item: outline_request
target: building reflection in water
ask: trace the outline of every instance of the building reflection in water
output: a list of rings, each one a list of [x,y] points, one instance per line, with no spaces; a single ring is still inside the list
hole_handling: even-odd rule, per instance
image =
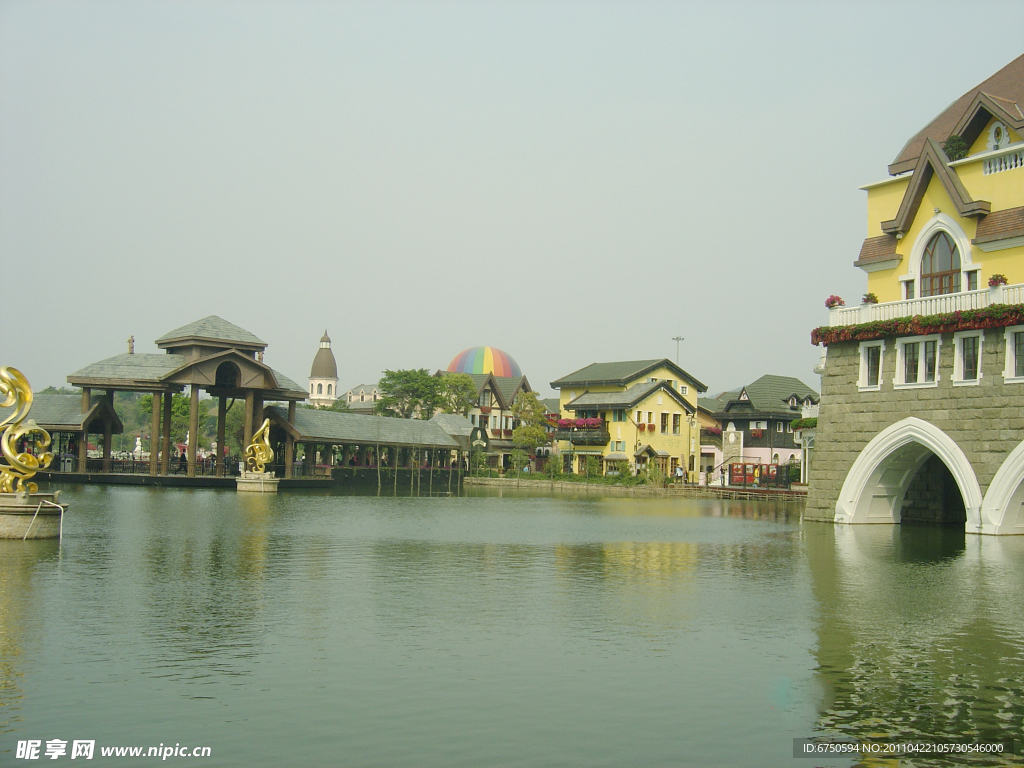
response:
[[[818,727],[822,732],[880,739],[945,738],[1011,738],[1024,745],[1024,542],[1018,537],[966,537],[962,529],[907,526],[833,526],[807,525],[807,551],[818,608],[818,671],[825,690]]]

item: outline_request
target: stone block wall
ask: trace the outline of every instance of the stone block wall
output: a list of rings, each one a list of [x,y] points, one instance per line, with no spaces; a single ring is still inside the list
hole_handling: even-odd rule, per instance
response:
[[[953,334],[942,334],[939,352],[938,385],[931,388],[895,389],[896,338],[886,338],[882,364],[880,391],[858,392],[860,369],[859,341],[829,344],[822,385],[816,444],[805,519],[833,521],[839,493],[850,469],[861,450],[882,430],[908,417],[916,417],[932,423],[956,442],[971,463],[983,493],[1007,455],[1024,437],[1024,384],[1003,384],[1005,354],[1004,329],[989,329],[984,332],[980,365],[981,379],[977,386],[953,386],[954,344]]]

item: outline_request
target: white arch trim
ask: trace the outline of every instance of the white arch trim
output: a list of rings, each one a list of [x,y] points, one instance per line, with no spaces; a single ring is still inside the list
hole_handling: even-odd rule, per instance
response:
[[[910,417],[888,427],[873,438],[860,453],[848,473],[836,505],[835,522],[852,524],[865,523],[900,523],[900,511],[907,489],[918,470],[933,453],[940,458],[953,475],[965,503],[967,532],[981,532],[982,494],[972,466],[959,446],[939,428],[924,420]]]
[[[1024,534],[1024,458],[1024,441],[1008,455],[996,473],[985,495],[982,510],[982,528],[979,532],[991,534]]]
[[[938,213],[933,216],[922,228],[912,246],[907,266],[908,270],[906,275],[902,276],[900,280],[919,279],[921,272],[921,263],[925,248],[933,236],[938,232],[943,231],[951,236],[958,248],[961,261],[961,273],[980,268],[982,264],[976,264],[973,259],[971,240],[955,219],[943,213]]]

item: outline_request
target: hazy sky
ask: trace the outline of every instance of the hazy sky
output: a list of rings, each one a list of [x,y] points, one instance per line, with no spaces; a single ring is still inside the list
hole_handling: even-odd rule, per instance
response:
[[[866,276],[851,265],[867,232],[864,184],[880,180],[906,140],[953,100],[1020,54],[1024,3],[989,3],[978,13],[958,3],[365,2],[61,2],[0,2],[0,364],[21,368],[36,389],[64,384],[67,373],[124,351],[130,334],[145,353],[164,332],[214,313],[268,341],[267,363],[304,385],[323,329],[332,336],[342,389],[377,379],[383,368],[443,368],[461,349],[483,343],[502,348],[518,361],[535,389],[590,362],[675,356],[680,335],[680,364],[716,393],[770,373],[796,376],[817,389],[810,329],[827,321],[823,300],[832,292],[859,303]]]

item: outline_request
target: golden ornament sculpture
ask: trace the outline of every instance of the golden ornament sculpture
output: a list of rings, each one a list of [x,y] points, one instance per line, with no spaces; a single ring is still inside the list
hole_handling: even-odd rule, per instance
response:
[[[273,460],[274,454],[269,443],[270,421],[267,417],[257,432],[253,435],[251,444],[247,447],[245,453],[247,470],[253,472],[264,472],[266,464]]]
[[[0,422],[0,427],[3,431],[0,437],[0,451],[8,464],[0,464],[0,493],[28,492],[37,493],[38,485],[28,481],[38,470],[48,468],[54,455],[47,451],[37,457],[31,453],[17,451],[17,445],[23,438],[34,436],[35,447],[46,449],[51,445],[50,435],[32,420],[25,420],[32,406],[33,396],[31,388],[23,373],[12,367],[0,367],[0,407],[14,407],[12,413]]]

